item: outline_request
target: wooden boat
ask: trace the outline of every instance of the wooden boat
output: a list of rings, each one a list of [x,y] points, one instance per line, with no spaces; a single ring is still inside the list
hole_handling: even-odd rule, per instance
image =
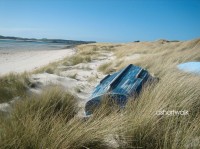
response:
[[[86,115],[88,115],[92,114],[95,109],[100,103],[101,101],[105,96],[115,101],[120,107],[124,107],[127,102],[128,98],[132,96],[137,96],[140,92],[142,90],[142,86],[152,77],[148,72],[148,71],[138,66],[136,66],[131,64],[129,65],[123,69],[115,73],[107,75],[104,79],[103,78],[100,82],[95,88],[90,98],[90,100],[86,103],[85,108]]]

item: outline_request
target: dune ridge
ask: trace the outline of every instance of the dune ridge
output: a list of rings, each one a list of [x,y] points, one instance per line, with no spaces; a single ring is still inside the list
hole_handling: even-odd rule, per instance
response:
[[[116,44],[108,43],[98,43],[76,46],[74,54],[59,61],[55,62],[26,74],[21,75],[11,74],[0,79],[4,84],[0,89],[1,98],[5,96],[2,106],[7,102],[12,110],[4,108],[1,112],[2,116],[10,112],[6,118],[0,116],[0,144],[2,148],[20,147],[25,148],[29,147],[36,148],[44,147],[47,148],[104,148],[145,148],[149,149],[153,148],[158,149],[162,148],[166,149],[171,148],[179,149],[188,148],[199,148],[200,136],[200,112],[200,85],[200,76],[195,74],[180,71],[177,67],[178,64],[189,61],[200,61],[200,38],[188,41],[180,41],[172,42],[165,40],[159,40],[152,42],[143,42],[121,43]],[[105,100],[90,118],[83,118],[84,114],[84,106],[92,92],[93,89],[105,75],[119,70],[129,64],[132,64],[140,66],[146,69],[152,74],[160,79],[158,83],[144,88],[140,96],[135,100],[130,100],[123,111],[119,111],[118,106],[110,106]],[[156,113],[163,111],[181,111],[186,110],[189,114],[184,116],[180,115],[157,115]],[[5,91],[9,93],[4,95]],[[14,100],[13,97],[19,97]],[[7,90],[9,88],[14,90]]]

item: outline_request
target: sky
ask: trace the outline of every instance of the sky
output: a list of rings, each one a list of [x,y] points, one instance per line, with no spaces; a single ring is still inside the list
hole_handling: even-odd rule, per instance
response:
[[[200,0],[0,0],[0,35],[33,38],[54,38],[76,40],[87,40],[101,42],[131,42],[136,40],[145,41],[151,41],[160,39],[175,40],[188,40],[196,38],[200,38]]]

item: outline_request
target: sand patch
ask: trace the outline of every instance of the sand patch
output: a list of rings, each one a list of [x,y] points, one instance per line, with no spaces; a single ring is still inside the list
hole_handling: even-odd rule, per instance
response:
[[[51,62],[53,62],[64,58],[64,57],[73,55],[75,53],[74,49],[62,49],[60,50],[51,50],[33,51],[26,51],[20,52],[22,51],[15,52],[13,51],[6,54],[5,54],[0,51],[0,75],[2,75],[6,74],[10,72],[15,72],[20,73],[26,71],[31,71],[36,69],[40,67],[48,64]]]

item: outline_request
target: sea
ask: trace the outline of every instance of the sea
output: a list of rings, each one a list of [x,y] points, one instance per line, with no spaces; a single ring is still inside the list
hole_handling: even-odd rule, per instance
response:
[[[30,41],[14,40],[9,40],[11,39],[7,40],[3,39],[3,41],[1,38],[0,43],[0,49],[1,53],[3,51],[7,52],[11,51],[10,52],[14,50],[15,51],[21,51],[38,50],[51,50],[62,49],[67,46],[67,44],[61,43],[54,43],[35,41]]]

